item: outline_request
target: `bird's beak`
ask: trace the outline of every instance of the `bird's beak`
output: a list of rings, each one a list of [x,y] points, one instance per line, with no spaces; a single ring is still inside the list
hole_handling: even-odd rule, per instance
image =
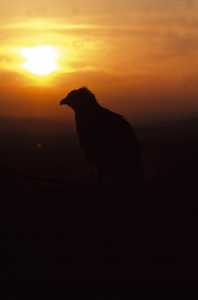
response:
[[[61,100],[59,104],[62,105],[66,104],[66,99],[65,98]]]

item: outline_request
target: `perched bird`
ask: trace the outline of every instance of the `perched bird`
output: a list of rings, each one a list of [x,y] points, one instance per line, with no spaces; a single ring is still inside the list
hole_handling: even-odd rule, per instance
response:
[[[88,162],[96,168],[98,176],[98,180],[103,183],[122,184],[135,184],[141,181],[142,175],[142,170],[141,149],[135,133],[131,126],[122,116],[103,107],[99,104],[94,94],[90,90],[83,86],[82,88],[71,91],[65,98],[61,100],[60,104],[70,106],[75,112],[76,127],[79,138],[80,145],[84,152]]]

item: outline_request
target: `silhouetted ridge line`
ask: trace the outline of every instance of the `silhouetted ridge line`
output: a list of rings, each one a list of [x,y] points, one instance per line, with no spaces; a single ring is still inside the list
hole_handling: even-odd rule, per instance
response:
[[[72,179],[63,179],[61,176],[60,178],[54,177],[49,177],[43,176],[43,177],[28,175],[30,174],[25,174],[12,168],[5,165],[0,165],[0,176],[4,178],[6,181],[6,179],[13,180],[17,179],[18,180],[22,180],[40,183],[54,184],[58,184],[60,185],[71,181],[72,183]]]

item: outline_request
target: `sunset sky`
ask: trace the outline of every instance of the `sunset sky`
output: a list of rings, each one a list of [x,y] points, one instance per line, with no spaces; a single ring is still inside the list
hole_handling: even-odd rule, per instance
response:
[[[37,117],[58,120],[71,115],[70,111],[64,110],[57,105],[59,101],[69,90],[83,86],[87,86],[94,92],[101,103],[123,114],[133,120],[140,120],[159,117],[168,118],[180,114],[198,111],[198,0],[114,0],[75,0],[71,1],[59,0],[36,0],[32,1],[22,0],[10,1],[0,0],[0,77],[1,103],[0,116]]]

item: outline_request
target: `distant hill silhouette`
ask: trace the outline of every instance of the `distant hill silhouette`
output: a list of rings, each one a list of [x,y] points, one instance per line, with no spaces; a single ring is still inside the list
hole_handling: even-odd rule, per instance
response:
[[[68,133],[66,126],[49,121],[27,120],[0,120],[1,141],[0,154],[1,203],[0,218],[0,244],[1,262],[0,279],[29,280],[64,280],[63,285],[67,284],[77,286],[79,279],[83,286],[87,283],[89,288],[93,282],[100,286],[105,283],[119,286],[124,283],[131,285],[133,280],[139,280],[139,284],[144,286],[144,280],[148,280],[148,285],[152,284],[151,280],[165,281],[166,288],[168,279],[173,285],[175,280],[197,280],[198,257],[197,232],[198,209],[197,196],[198,145],[197,140],[198,123],[196,119],[184,120],[148,125],[137,129],[144,152],[144,161],[148,177],[139,195],[121,193],[92,182],[90,177],[86,177],[86,166],[74,133]],[[37,147],[37,143],[41,143],[44,147]],[[45,130],[38,130],[42,124]]]

